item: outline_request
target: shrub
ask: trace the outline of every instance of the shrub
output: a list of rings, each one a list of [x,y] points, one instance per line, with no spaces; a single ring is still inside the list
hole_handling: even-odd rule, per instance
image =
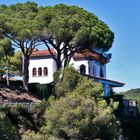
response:
[[[44,117],[46,124],[41,128],[40,133],[42,133],[45,135],[49,136],[51,135],[57,139],[73,139],[77,140],[82,139],[106,139],[111,140],[115,138],[117,138],[120,133],[119,128],[120,130],[120,125],[119,123],[113,114],[115,104],[114,106],[113,100],[109,106],[104,99],[102,97],[103,89],[101,85],[82,76],[76,71],[72,68],[66,68],[63,73],[63,76],[61,80],[60,78],[56,84],[55,82],[55,91],[58,98],[56,100],[52,99],[49,106],[46,111]]]
[[[63,70],[65,71],[61,71],[61,70],[57,72],[55,76],[57,77],[54,79],[57,79],[55,83],[55,94],[57,98],[58,96],[58,98],[62,96],[66,96],[64,95],[67,94],[67,93],[72,91],[77,85],[80,78],[83,77],[79,74],[80,73],[73,68],[71,67],[67,67]],[[58,78],[59,76],[59,80]]]
[[[29,86],[29,91],[30,91],[34,94],[41,98],[42,99],[48,99],[52,93],[53,91],[52,92],[53,86],[52,84],[44,84],[34,83],[30,83]]]
[[[18,140],[19,138],[16,128],[12,125],[10,121],[6,116],[4,112],[0,112],[0,140]]]
[[[46,121],[46,125],[44,129],[43,127],[41,133],[49,135],[52,134],[54,137],[66,139],[75,139],[75,140],[88,138],[89,139],[96,139],[98,138],[111,140],[119,135],[119,130],[118,132],[119,125],[114,115],[113,116],[113,111],[111,107],[108,106],[104,100],[99,100],[97,104],[94,99],[94,98],[90,97],[86,97],[82,95],[78,95],[77,93],[71,93],[63,97],[62,97],[53,102],[51,102],[50,108],[46,110],[46,112],[44,116]]]
[[[21,140],[49,140],[47,136],[45,135],[44,135],[37,133],[33,132],[35,131],[27,130],[22,136]]]

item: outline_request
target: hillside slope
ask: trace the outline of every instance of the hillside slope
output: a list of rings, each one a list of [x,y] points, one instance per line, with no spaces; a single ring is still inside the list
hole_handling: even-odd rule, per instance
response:
[[[36,97],[32,94],[28,92],[26,92],[21,89],[17,89],[16,87],[10,86],[6,87],[8,86],[4,86],[0,85],[0,103],[13,102],[40,102],[40,99]]]

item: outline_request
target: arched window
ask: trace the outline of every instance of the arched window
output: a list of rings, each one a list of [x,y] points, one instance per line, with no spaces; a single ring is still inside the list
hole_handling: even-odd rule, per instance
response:
[[[48,74],[48,68],[46,67],[44,67],[44,76],[47,76]]]
[[[80,72],[82,75],[86,74],[86,66],[85,65],[81,65],[80,68]]]
[[[38,68],[38,76],[42,76],[42,68],[40,68],[42,67]]]
[[[36,68],[33,68],[32,73],[33,76],[36,76],[37,72],[36,73]]]

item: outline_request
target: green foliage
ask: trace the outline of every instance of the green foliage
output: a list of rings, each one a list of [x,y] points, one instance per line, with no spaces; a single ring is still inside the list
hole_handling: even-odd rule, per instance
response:
[[[32,117],[28,108],[27,107],[27,106],[16,104],[18,105],[14,104],[16,105],[13,105],[10,107],[6,109],[6,114],[9,118],[13,125],[14,123],[16,127],[17,126],[19,133],[20,134],[29,129],[36,129],[34,125],[34,123],[32,119]]]
[[[22,136],[21,140],[49,140],[48,137],[38,133],[36,133],[33,131],[28,130],[28,131],[25,132]]]
[[[112,45],[114,38],[114,33],[110,30],[108,26],[100,20],[94,14],[87,11],[79,7],[75,6],[69,6],[61,4],[53,6],[46,7],[46,8],[42,14],[42,18],[44,22],[43,35],[42,40],[49,49],[51,45],[56,51],[58,55],[53,56],[53,57],[56,62],[58,69],[62,67],[62,62],[64,65],[64,67],[68,66],[70,60],[74,53],[82,49],[88,48],[95,49],[95,48],[100,50],[103,52],[108,51],[112,46]],[[61,59],[63,54],[63,60]]]
[[[15,127],[17,129],[17,133],[15,130],[13,134],[16,133],[18,134],[16,135],[21,135],[28,130],[35,131],[35,132],[39,131],[41,127],[44,123],[44,120],[43,115],[48,105],[49,104],[45,101],[40,102],[42,103],[33,104],[32,103],[30,107],[29,104],[17,104],[9,106],[6,106],[6,107],[2,109],[5,113],[7,118],[9,118],[9,124],[13,124],[11,125]]]
[[[0,8],[0,34],[10,39],[12,43],[13,46],[20,48],[20,49],[22,53],[22,67],[23,81],[23,85],[24,89],[28,91],[28,73],[29,59],[32,52],[34,48],[40,45],[40,36],[42,33],[42,23],[39,17],[41,17],[37,14],[39,13],[39,8],[36,3],[32,2],[27,2],[23,4],[21,3],[17,3],[17,4],[4,7],[2,5]]]
[[[23,86],[23,85],[22,81],[18,80],[14,81],[10,81],[10,85],[14,87],[12,88],[16,87],[18,90],[18,88],[22,88]],[[6,81],[0,81],[1,86],[2,85],[6,85]]]
[[[10,40],[7,38],[2,38],[0,41],[0,51],[1,55],[0,62],[0,72],[2,77],[5,73],[9,78],[11,65],[10,62],[10,57],[14,55],[14,48],[12,48],[12,44]],[[7,80],[8,84],[9,84],[9,83]]]
[[[48,106],[48,102],[44,101],[41,102],[41,103],[33,105],[30,111],[32,118],[32,119],[34,123],[34,125],[36,129],[36,131],[39,131],[43,124],[44,124],[44,120],[43,116]]]
[[[57,99],[51,96],[48,101],[44,101],[39,104],[33,105],[29,108],[21,105],[17,105],[9,107],[3,109],[6,115],[10,120],[9,121],[18,129],[18,133],[21,137],[22,140],[48,140],[46,139],[53,140],[62,140],[66,139],[70,140],[75,139],[75,140],[84,139],[106,139],[108,140],[117,139],[120,134],[121,134],[120,123],[113,114],[117,106],[111,99],[109,104],[102,98],[103,90],[101,85],[93,81],[92,81],[85,77],[82,77],[75,69],[70,67],[66,67],[64,71],[60,71],[59,76],[58,74],[56,80],[55,85],[56,95]],[[63,89],[60,87],[62,85]]]
[[[139,111],[140,111],[140,89],[138,88],[136,89],[132,89],[125,92],[121,92],[120,94],[124,96],[125,99],[132,99],[137,101],[137,103]]]
[[[16,76],[20,76],[22,72],[21,73],[22,69],[21,71],[22,67],[22,63],[21,52],[16,52],[11,56],[7,56],[7,61],[3,56],[3,59],[1,59],[0,64],[0,71],[1,75],[4,75],[6,72],[7,71],[9,75],[9,77]]]
[[[129,118],[131,117],[124,118],[120,118],[122,126],[122,130],[123,128],[125,138],[129,140],[138,140],[140,137],[140,113],[139,115],[140,111],[140,89],[138,88],[136,89],[131,89],[125,92],[118,93],[120,94],[118,95],[122,95],[124,99],[136,100],[137,102],[138,110],[138,114],[137,118]]]
[[[102,85],[101,85],[98,83],[88,79],[88,78],[81,76],[78,71],[77,71],[72,67],[67,67],[63,70],[65,71],[60,70],[55,73],[58,74],[54,76],[57,76],[53,79],[57,79],[55,83],[55,93],[57,97],[65,96],[68,93],[74,90],[80,94],[82,94],[86,96],[88,96],[86,95],[97,97],[98,95],[98,97],[102,95],[103,93],[103,89]]]
[[[90,96],[95,98],[99,97],[98,98],[103,96],[104,92],[103,87],[102,85],[96,82],[85,77],[82,77],[82,75],[78,82],[77,87],[76,85],[75,92],[76,92],[82,95],[86,96]]]
[[[66,67],[64,71],[61,71],[61,70],[57,72],[57,79],[59,79],[54,81],[56,81],[55,86],[55,93],[57,97],[64,96],[65,96],[65,94],[73,90],[76,86],[81,76],[74,68],[70,67]],[[55,77],[54,79],[56,79]]]
[[[51,134],[56,137],[60,138],[69,139],[86,139],[84,138],[93,139],[97,138],[104,139],[114,139],[119,132],[118,131],[119,124],[117,124],[115,116],[112,115],[112,111],[111,107],[108,106],[105,101],[101,100],[98,101],[98,104],[93,97],[86,97],[77,93],[78,92],[71,92],[71,93],[51,103],[50,107],[46,112],[44,116],[46,121],[46,125],[44,129],[43,127],[41,133],[47,134],[47,135]]]
[[[44,117],[45,122],[46,120],[46,125],[45,125],[41,128],[40,133],[49,136],[53,136],[57,139],[87,139],[85,138],[92,139],[108,139],[112,140],[112,139],[117,137],[120,133],[119,129],[120,125],[119,123],[113,114],[114,109],[115,105],[113,101],[112,101],[109,106],[104,99],[100,97],[103,91],[103,90],[100,84],[98,84],[93,81],[87,79],[87,78],[83,77],[76,71],[72,68],[68,67],[64,69],[63,73],[63,77],[61,77],[58,81],[55,86],[57,86],[55,91],[57,94],[58,99],[54,100],[54,99],[50,101],[50,105],[48,109],[46,111]]]
[[[10,74],[15,76],[19,75],[18,76],[22,75],[22,56],[21,51],[17,51],[17,53],[16,51],[14,55],[10,57],[10,63],[11,67],[10,70]]]
[[[1,18],[0,23],[4,23],[2,27],[1,25],[1,30],[3,29],[5,34],[8,38],[8,33],[13,37],[9,38],[12,39],[18,41],[24,41],[26,42],[28,38],[31,42],[31,40],[36,38],[37,35],[38,37],[39,29],[39,20],[37,23],[36,16],[37,18],[38,9],[37,4],[32,2],[28,2],[24,4],[20,3],[18,3],[14,5],[7,6],[3,11],[2,10],[0,16]]]
[[[31,83],[27,86],[29,86],[29,91],[30,91],[42,99],[47,99],[51,96],[49,95],[52,95],[53,91],[52,92],[53,86],[52,84],[43,84],[35,83]]]
[[[5,55],[12,56],[14,53],[14,49],[12,48],[12,44],[10,40],[7,38],[3,38],[5,39],[1,39],[0,42],[0,46],[2,49],[1,50],[3,51],[3,55]]]
[[[16,128],[12,125],[14,124],[11,124],[10,120],[8,119],[4,112],[0,112],[0,140],[18,140],[19,138],[19,136],[18,136]]]
[[[60,76],[62,73],[62,69],[60,69],[56,71],[53,75],[54,79],[54,83],[55,83],[59,82],[60,78]]]
[[[81,45],[89,45],[95,48],[101,48],[105,50],[107,50],[111,47],[114,37],[113,33],[110,30],[108,26],[101,21],[93,14],[83,9],[76,6],[68,6],[60,4],[55,6],[49,7],[46,8],[46,14],[47,30],[50,30],[47,32],[51,33],[52,37],[54,38],[56,42],[72,43]]]

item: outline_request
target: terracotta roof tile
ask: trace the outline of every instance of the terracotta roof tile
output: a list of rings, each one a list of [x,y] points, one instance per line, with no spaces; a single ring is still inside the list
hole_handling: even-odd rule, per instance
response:
[[[33,51],[31,55],[31,57],[40,57],[43,56],[41,57],[46,56],[51,56],[51,53],[47,50],[43,50],[41,51]],[[52,47],[51,51],[55,56],[56,52],[55,51]]]
[[[106,57],[100,56],[102,55],[98,53],[93,50],[86,49],[84,50],[83,50],[79,52],[74,54],[73,58],[76,60],[83,59],[91,60],[95,60],[102,63],[108,63],[109,61],[109,59],[104,58]]]
[[[86,59],[87,60],[95,60],[104,64],[104,63],[108,63],[109,61],[109,59],[104,58],[106,57],[100,56],[102,55],[98,53],[93,50],[86,49],[81,51],[80,51],[74,54],[73,59],[74,57],[74,60]],[[47,50],[43,50],[41,51],[36,51],[32,52],[31,58],[32,57],[42,57],[51,56],[51,53]],[[51,50],[54,55],[56,54],[55,50],[53,47]]]

